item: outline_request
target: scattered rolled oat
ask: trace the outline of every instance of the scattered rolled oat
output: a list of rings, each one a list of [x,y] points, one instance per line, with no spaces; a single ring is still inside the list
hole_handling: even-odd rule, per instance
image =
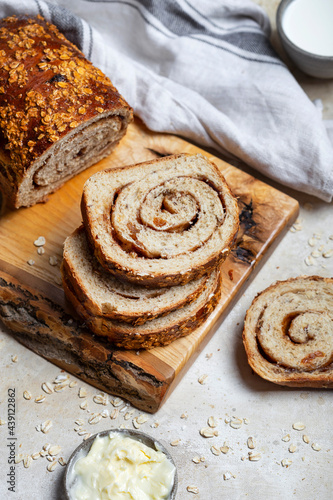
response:
[[[77,381],[71,381],[69,384],[69,388],[75,388],[73,387],[77,386]]]
[[[209,427],[213,428],[217,427],[217,423],[215,418],[212,416],[210,416],[207,421]]]
[[[15,457],[15,464],[17,464],[24,460],[25,455],[22,453],[18,453],[20,454],[16,454]]]
[[[87,392],[86,389],[81,387],[79,390],[78,394],[79,398],[85,398],[87,396]]]
[[[195,486],[187,486],[187,488],[186,488],[188,492],[195,494],[198,494],[199,493],[199,489]]]
[[[60,392],[65,389],[69,386],[69,381],[68,380],[61,383],[55,385],[54,390],[56,392]]]
[[[317,241],[316,241],[317,239],[313,237],[311,237],[308,241],[309,246],[313,247],[315,246]]]
[[[32,460],[31,456],[27,455],[23,460],[23,464],[25,468],[29,468],[32,462]]]
[[[18,361],[18,356],[17,355],[13,355],[11,358],[11,360],[14,364],[15,363]]]
[[[51,446],[48,451],[49,455],[54,456],[58,455],[59,454],[61,450],[61,446],[57,445],[53,445],[55,446]]]
[[[320,451],[321,449],[320,445],[316,443],[312,443],[311,448],[315,451]]]
[[[34,401],[37,403],[41,403],[45,401],[45,396],[43,395],[39,395],[41,396],[36,397]]]
[[[213,454],[217,456],[219,456],[221,453],[221,449],[216,446],[213,445],[210,449],[210,450],[212,453]]]
[[[136,419],[137,423],[141,425],[142,424],[146,422],[147,422],[148,418],[146,415],[142,414],[140,414],[140,415],[136,417]]]
[[[30,259],[27,261],[28,265],[33,266],[35,263],[36,262],[32,259]]]
[[[290,440],[290,434],[285,435],[283,438],[282,436],[282,441],[287,442],[291,441]]]
[[[51,420],[46,420],[41,424],[41,428],[40,429],[44,434],[48,433],[52,426],[53,425]]]
[[[321,253],[317,250],[315,250],[311,252],[311,256],[315,258],[319,258],[321,255]]]
[[[119,413],[119,409],[118,408],[114,408],[116,409],[113,409],[110,415],[111,420],[112,419],[116,419],[118,417]]]
[[[61,456],[58,460],[58,463],[62,466],[63,466],[67,465],[67,461],[62,457]]]
[[[87,408],[88,403],[87,400],[85,400],[80,404],[80,407],[82,410],[86,410]]]
[[[53,472],[57,466],[58,464],[57,460],[53,460],[47,467],[47,469],[49,472]]]
[[[104,393],[99,393],[101,394],[97,394],[93,397],[93,401],[97,404],[101,404],[106,406],[108,403],[108,395]]]
[[[223,474],[223,479],[226,480],[230,480],[231,478],[235,478],[235,477],[231,472],[227,472]]]
[[[37,249],[37,253],[40,255],[42,255],[46,252],[45,251],[44,247],[40,247]]]
[[[254,449],[256,445],[255,441],[254,441],[253,437],[249,437],[247,440],[247,445],[249,449]]]
[[[79,426],[85,425],[84,424],[84,423],[83,419],[77,419],[76,421],[75,419],[75,424]]]
[[[259,461],[261,458],[261,454],[259,453],[249,452],[248,454],[250,462],[251,461]]]
[[[322,253],[322,256],[325,258],[331,258],[333,255],[333,249],[330,249]]]
[[[187,413],[183,413],[180,417],[182,419],[187,419],[188,418],[188,414]]]
[[[178,446],[179,442],[180,444],[180,439],[175,439],[177,440],[172,440],[174,441],[170,442],[170,445],[174,447]]]
[[[109,411],[108,409],[104,409],[101,413],[102,418],[106,418],[109,417]]]
[[[134,410],[133,410],[126,412],[124,416],[124,420],[129,420],[132,416],[134,412]]]
[[[41,387],[44,392],[48,394],[49,394],[53,393],[53,389],[52,385],[48,382],[43,382],[45,383],[42,383]]]
[[[301,422],[297,422],[293,424],[292,427],[294,430],[301,431],[305,429],[305,424]]]
[[[213,355],[213,353],[207,353],[205,357],[208,359],[210,359]]]
[[[312,256],[311,255],[307,256],[304,260],[304,261],[307,266],[311,266],[315,265],[315,262]]]
[[[46,242],[45,237],[41,236],[39,237],[34,241],[34,245],[37,247],[42,247]]]
[[[230,421],[230,427],[234,428],[235,429],[239,429],[242,425],[243,422],[242,419],[235,417],[237,418],[232,418],[234,419]]]
[[[227,454],[230,448],[229,447],[225,442],[224,445],[220,448],[222,453],[225,454]]]
[[[158,428],[160,424],[159,421],[156,421],[150,425],[152,426],[150,427],[154,428]]]
[[[2,419],[0,419],[0,426],[4,425],[8,422]]]
[[[243,420],[244,424],[248,425],[250,421],[249,420],[249,419],[245,417],[244,419],[243,417]]]
[[[196,456],[192,458],[192,461],[196,464],[200,463],[201,461],[200,457],[198,456]]]
[[[206,428],[203,428],[199,431],[201,436],[205,437],[206,438],[211,438],[215,436],[218,436],[218,431],[213,429],[209,427],[204,427]]]
[[[288,459],[284,459],[281,461],[281,465],[284,467],[288,467],[292,464],[292,460]]]
[[[204,374],[202,375],[198,378],[198,382],[202,385],[204,385],[206,382],[206,380],[208,376],[208,374]]]
[[[51,445],[50,443],[46,443],[43,447],[42,449],[47,452],[48,452],[49,449]]]
[[[31,456],[33,460],[38,460],[36,459],[40,458],[41,455],[40,452],[36,452],[35,454],[34,452]]]
[[[288,450],[290,453],[294,453],[297,449],[296,445],[293,445],[293,444],[289,446]]]
[[[83,439],[84,441],[88,439],[92,436],[92,433],[88,433],[87,435],[86,433],[86,437],[85,435]]]
[[[118,407],[122,405],[123,404],[123,400],[119,398],[116,398],[112,400],[111,403],[114,407]]]
[[[58,260],[56,256],[50,256],[49,259],[49,264],[52,266],[56,266],[58,264]]]
[[[304,443],[308,444],[310,443],[310,439],[308,435],[303,435],[302,438],[304,442]]]
[[[69,380],[69,374],[65,373],[61,373],[55,378],[54,383],[57,384],[64,383],[64,382]]]
[[[29,400],[32,398],[32,394],[28,391],[26,391],[28,390],[24,391],[23,395],[24,399]]]
[[[100,413],[92,413],[88,420],[88,423],[94,425],[92,424],[97,424],[102,418],[102,417]]]

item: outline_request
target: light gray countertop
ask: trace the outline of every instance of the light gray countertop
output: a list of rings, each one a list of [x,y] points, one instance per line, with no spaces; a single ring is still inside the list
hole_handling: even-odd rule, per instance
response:
[[[106,406],[97,405],[92,399],[99,391],[77,379],[77,386],[47,395],[41,388],[42,382],[52,382],[60,372],[58,368],[23,347],[2,327],[0,331],[1,372],[0,403],[0,419],[7,421],[7,388],[14,388],[16,392],[16,453],[29,454],[40,451],[45,444],[60,445],[62,449],[59,455],[68,459],[73,450],[84,439],[74,429],[76,419],[84,419],[83,428],[92,433],[122,425],[133,429],[133,418],[143,413],[148,419],[139,428],[161,441],[172,454],[178,467],[179,481],[178,500],[197,499],[205,500],[236,499],[276,499],[330,500],[333,494],[333,436],[331,420],[333,409],[333,391],[288,388],[278,386],[260,379],[249,368],[241,339],[244,315],[255,295],[275,281],[299,275],[317,274],[326,277],[333,277],[333,258],[317,257],[311,267],[304,260],[314,249],[324,245],[325,249],[333,248],[333,240],[328,238],[333,234],[333,206],[314,198],[277,186],[301,202],[298,231],[289,231],[251,282],[245,287],[241,296],[213,337],[159,411],[151,416],[122,403],[117,418],[103,418],[95,425],[88,424],[89,414],[79,406],[86,398],[90,412],[99,412],[106,408],[111,413],[116,407],[110,403]],[[21,461],[16,467],[16,493],[8,492],[5,476],[9,471],[8,456],[7,424],[0,427],[0,498],[20,500],[60,500],[59,486],[64,468],[60,465],[52,472],[47,472],[47,458],[37,458],[26,469]],[[333,81],[318,81],[295,72],[295,76],[311,99],[319,98],[323,101],[325,118],[333,119]],[[218,436],[204,439],[199,433],[211,415],[216,419]],[[256,442],[255,451],[261,454],[260,461],[248,461],[247,439],[251,436]],[[273,22],[278,1],[257,1],[267,10]],[[220,447],[226,442],[230,448],[227,454],[214,455],[211,450],[212,446]],[[52,426],[47,434],[35,429],[37,425],[52,419]],[[230,427],[229,417],[238,417],[243,420],[239,429]],[[304,432],[292,429],[292,424],[301,421],[306,425]],[[315,247],[311,247],[308,242],[315,232],[318,236]],[[88,391],[85,399],[78,397],[79,387]],[[187,492],[187,486],[198,487],[199,494]],[[282,459],[289,459],[293,462],[288,468],[281,465]],[[34,403],[35,396],[45,395],[45,402]],[[31,391],[32,400],[23,399],[24,390]],[[297,447],[294,453],[287,451],[291,443]],[[205,457],[198,464],[193,462],[193,457]],[[317,452],[310,446],[316,442],[321,449]],[[203,385],[197,380],[203,375],[207,375]],[[306,444],[301,437],[308,434],[310,442]],[[281,440],[288,433],[291,437],[289,442]],[[134,411],[128,420],[124,418],[128,411]],[[273,31],[273,43],[277,42]]]

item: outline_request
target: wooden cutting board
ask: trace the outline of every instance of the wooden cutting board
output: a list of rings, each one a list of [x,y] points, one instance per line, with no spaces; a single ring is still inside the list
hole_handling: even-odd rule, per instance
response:
[[[4,324],[12,330],[16,339],[31,350],[71,373],[106,392],[123,397],[139,408],[149,412],[157,410],[199,352],[216,330],[228,308],[251,275],[255,267],[293,222],[299,213],[297,201],[251,176],[175,136],[151,133],[138,121],[129,127],[128,133],[116,150],[109,157],[77,176],[50,197],[47,203],[12,211],[3,210],[0,222],[0,315]],[[87,178],[97,171],[105,168],[122,166],[180,152],[206,154],[221,170],[234,193],[239,198],[240,214],[240,229],[235,248],[223,265],[222,297],[216,309],[202,326],[187,337],[177,340],[166,347],[137,352],[115,349],[106,342],[91,334],[77,317],[65,298],[61,285],[59,268],[62,257],[63,240],[81,223],[80,202],[83,185]],[[40,236],[44,236],[46,240],[44,255],[39,255],[33,242]],[[50,265],[49,257],[57,257],[57,265]]]

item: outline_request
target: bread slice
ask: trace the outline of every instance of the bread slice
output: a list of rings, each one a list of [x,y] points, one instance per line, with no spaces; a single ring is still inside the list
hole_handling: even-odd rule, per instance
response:
[[[64,244],[63,261],[62,268],[69,281],[78,301],[93,315],[100,316],[137,325],[142,324],[159,316],[165,315],[176,309],[184,306],[194,300],[204,289],[208,280],[208,275],[204,276],[183,286],[176,286],[165,288],[147,288],[141,285],[135,285],[121,281],[105,270],[93,255],[88,245],[83,227],[82,226],[71,235],[67,237]]]
[[[282,385],[305,387],[333,387],[333,279],[316,276],[303,276],[275,283],[262,292],[255,298],[247,312],[244,324],[243,340],[249,363],[253,370],[264,379]]]
[[[128,125],[133,118],[132,110],[105,75],[85,58],[82,52],[59,32],[56,27],[39,16],[32,18],[14,16],[0,20],[1,37],[0,45],[0,188],[8,198],[8,205],[14,207],[29,206],[47,199],[48,194],[56,190],[77,173],[99,161],[113,150],[125,133]]]
[[[237,203],[219,169],[203,155],[179,154],[122,168],[108,169],[97,173],[88,179],[84,187],[81,205],[82,215],[87,236],[97,258],[103,267],[121,279],[125,279],[133,283],[161,287],[183,284],[207,274],[217,267],[228,255],[238,229],[239,221]]]
[[[144,348],[148,349],[154,347],[167,345],[176,339],[190,334],[202,324],[215,307],[221,295],[221,289],[220,274],[218,270],[214,270],[209,277],[203,291],[194,301],[164,316],[153,319],[143,324],[134,326],[124,322],[113,320],[109,318],[95,315],[81,303],[72,286],[65,269],[63,267],[63,285],[66,295],[79,315],[85,322],[90,329],[97,335],[105,337],[117,347],[128,349],[139,349]]]

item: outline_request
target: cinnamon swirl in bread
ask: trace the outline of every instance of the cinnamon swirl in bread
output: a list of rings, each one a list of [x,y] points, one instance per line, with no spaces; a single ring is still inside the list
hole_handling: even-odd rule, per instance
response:
[[[275,283],[262,292],[255,298],[246,315],[243,333],[243,340],[249,363],[253,370],[264,379],[283,385],[306,387],[333,387],[333,279],[316,276],[304,276]]]
[[[163,287],[182,284],[201,277],[216,268],[227,256],[233,243],[238,227],[238,205],[221,173],[215,165],[202,155],[179,154],[131,166],[101,171],[89,178],[84,187],[81,206],[84,225],[91,247],[102,266],[117,277],[138,284]]]

